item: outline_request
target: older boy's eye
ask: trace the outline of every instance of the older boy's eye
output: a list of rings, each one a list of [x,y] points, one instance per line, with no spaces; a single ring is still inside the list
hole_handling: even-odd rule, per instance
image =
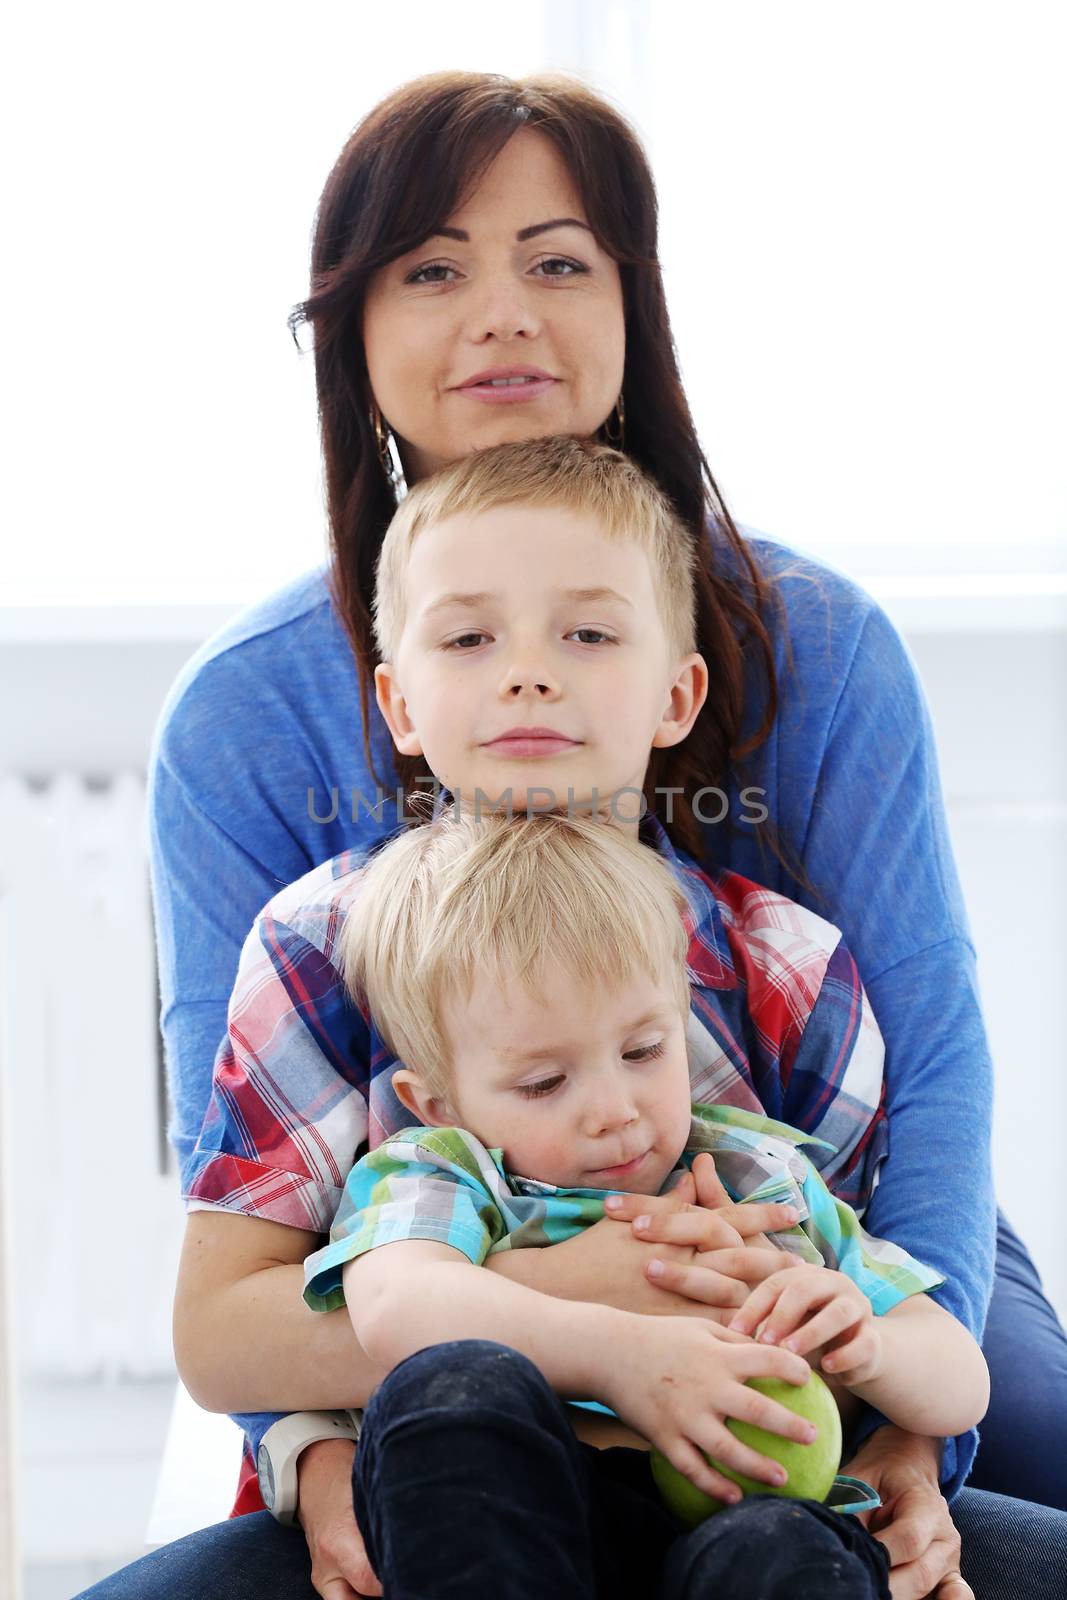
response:
[[[470,632],[455,638],[446,642],[443,648],[450,651],[453,647],[463,645],[464,641],[475,640],[481,640],[488,636],[478,632]]]
[[[559,1076],[533,1084],[519,1086],[519,1091],[524,1097],[531,1098],[539,1097],[552,1092],[556,1086],[562,1082],[562,1078]]]
[[[608,643],[616,643],[615,639],[604,631],[591,628],[582,628],[573,631],[573,636],[583,635],[594,635],[592,640],[584,639],[580,642],[587,643],[595,643],[599,641],[604,641]]]

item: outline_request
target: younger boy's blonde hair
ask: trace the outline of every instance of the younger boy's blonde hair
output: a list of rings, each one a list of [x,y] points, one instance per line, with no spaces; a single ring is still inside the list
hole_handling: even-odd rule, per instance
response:
[[[605,539],[633,541],[647,553],[660,615],[672,653],[677,660],[696,650],[695,580],[696,554],[689,532],[677,516],[667,496],[624,454],[592,441],[564,434],[479,450],[417,484],[401,503],[385,534],[377,565],[373,615],[376,644],[382,661],[394,662],[406,619],[406,575],[412,544],[423,530],[457,514],[474,514],[513,504],[563,508],[595,517]]]
[[[478,816],[471,807],[452,807],[431,822],[406,829],[371,857],[361,878],[357,905],[343,932],[343,976],[352,997],[366,1000],[388,1048],[438,1096],[447,1094],[456,1066],[443,1024],[445,1002],[469,1000],[477,974],[503,989],[510,980],[518,981],[538,1003],[546,1003],[544,980],[557,964],[581,985],[618,987],[635,970],[672,986],[683,1019],[689,1018],[690,996],[687,962],[689,903],[670,867],[656,854],[601,815],[537,814],[512,818],[496,813]]]

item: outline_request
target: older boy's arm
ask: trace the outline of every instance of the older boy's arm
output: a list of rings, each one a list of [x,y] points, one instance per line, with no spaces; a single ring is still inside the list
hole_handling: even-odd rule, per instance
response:
[[[977,1342],[959,1321],[924,1293],[908,1297],[878,1320],[883,1354],[878,1374],[868,1381],[848,1384],[853,1394],[872,1405],[898,1427],[917,1434],[945,1437],[960,1435],[978,1424],[985,1414],[989,1399],[989,1374]]]
[[[561,1398],[595,1395],[598,1380],[597,1351],[607,1347],[617,1322],[627,1315],[610,1307],[561,1300],[477,1267],[457,1249],[435,1241],[407,1239],[381,1246],[349,1261],[341,1276],[355,1336],[371,1360],[390,1370],[409,1355],[429,1345],[462,1338],[479,1338],[503,1343],[527,1355]]]

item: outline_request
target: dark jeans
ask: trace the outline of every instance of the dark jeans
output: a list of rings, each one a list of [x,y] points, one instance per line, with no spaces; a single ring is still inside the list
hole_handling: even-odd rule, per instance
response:
[[[967,1486],[1038,1502],[1067,1512],[1067,1342],[1055,1312],[1042,1292],[1040,1280],[1026,1250],[1001,1213],[998,1218],[996,1277],[983,1342],[992,1380],[990,1408],[979,1429],[980,1445]]]
[[[1067,1511],[1063,1509],[1067,1478],[1063,1442],[1067,1437],[1067,1341],[1024,1249],[1002,1217],[998,1234],[997,1278],[983,1345],[992,1376],[993,1404],[981,1428],[982,1441],[971,1482],[953,1502],[952,1513],[963,1540],[963,1571],[979,1600],[1060,1600],[1067,1591]],[[318,1600],[310,1582],[310,1563],[303,1531],[281,1526],[264,1512],[213,1525],[151,1553],[90,1588],[80,1600],[244,1600]]]
[[[389,1600],[465,1600],[486,1593],[508,1600],[691,1600],[889,1600],[885,1551],[856,1521],[811,1502],[754,1497],[687,1531],[659,1500],[645,1451],[619,1448],[600,1451],[575,1439],[562,1404],[532,1361],[507,1346],[477,1339],[430,1346],[400,1363],[381,1385],[367,1408],[353,1475],[354,1501],[370,1559]]]

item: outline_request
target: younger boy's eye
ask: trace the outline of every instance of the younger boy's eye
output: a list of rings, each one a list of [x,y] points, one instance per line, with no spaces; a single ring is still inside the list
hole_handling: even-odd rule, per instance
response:
[[[533,1084],[519,1086],[519,1091],[524,1097],[535,1098],[551,1093],[563,1080],[559,1076]]]
[[[635,1059],[641,1061],[655,1059],[664,1053],[664,1045],[662,1041],[625,1053],[624,1059],[631,1060]]]

